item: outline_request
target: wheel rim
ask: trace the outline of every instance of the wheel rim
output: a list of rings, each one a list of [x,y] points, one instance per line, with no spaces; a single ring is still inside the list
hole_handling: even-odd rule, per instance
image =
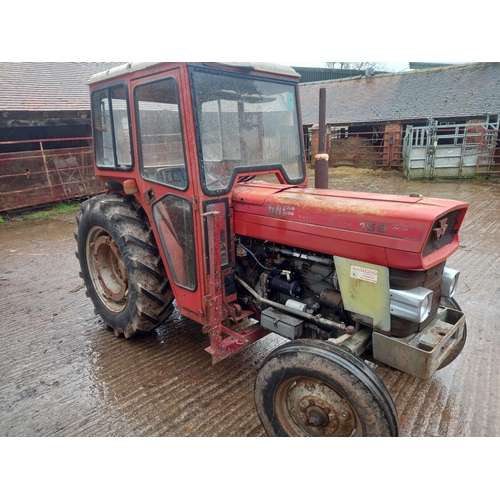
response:
[[[320,380],[308,377],[294,377],[281,384],[277,389],[275,403],[276,416],[287,434],[293,436],[340,437],[362,436],[362,429],[359,417],[351,405],[344,396],[328,384]]]
[[[121,311],[125,308],[128,296],[128,280],[124,262],[120,252],[114,240],[108,232],[100,227],[94,227],[89,233],[86,246],[88,267],[91,279],[97,294],[102,303],[110,310],[116,313]]]

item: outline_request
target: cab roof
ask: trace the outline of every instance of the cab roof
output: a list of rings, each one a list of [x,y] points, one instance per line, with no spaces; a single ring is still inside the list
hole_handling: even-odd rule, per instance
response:
[[[162,63],[158,62],[130,62],[93,75],[88,82],[89,85],[93,84],[112,78],[152,67]],[[289,76],[299,77],[300,75],[292,68],[288,66],[271,63],[228,62],[216,63],[216,64],[235,68],[244,68],[271,73]]]

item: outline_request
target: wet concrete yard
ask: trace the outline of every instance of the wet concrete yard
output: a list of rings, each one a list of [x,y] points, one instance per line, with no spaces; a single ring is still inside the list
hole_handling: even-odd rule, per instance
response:
[[[6,222],[0,225],[0,336],[2,343],[0,354],[0,436],[265,436],[254,407],[253,392],[254,379],[265,356],[285,340],[273,334],[214,366],[204,349],[208,342],[199,325],[180,316],[176,311],[157,332],[130,340],[115,337],[94,314],[92,302],[86,297],[75,256],[75,212],[36,221]],[[399,174],[345,169],[330,171],[330,186],[338,189],[407,194],[415,191],[427,196],[465,200],[471,205],[461,232],[461,248],[447,263],[462,272],[456,299],[468,316],[468,341],[462,354],[454,363],[438,372],[429,380],[420,380],[392,369],[379,367],[375,370],[387,386],[397,406],[401,436],[500,436],[500,372],[498,360],[500,353],[500,179],[428,182],[404,181]]]

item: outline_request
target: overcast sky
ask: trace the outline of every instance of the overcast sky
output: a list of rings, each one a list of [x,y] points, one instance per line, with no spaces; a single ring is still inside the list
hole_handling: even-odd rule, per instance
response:
[[[326,62],[285,62],[283,64],[291,66],[304,67],[317,67],[321,68],[326,66]],[[401,71],[409,67],[409,63],[405,62],[387,62],[383,64],[387,66],[388,71],[392,71],[394,72]]]
[[[384,62],[388,70],[386,71],[395,72],[403,71],[409,68],[409,62]],[[282,64],[298,67],[316,67],[320,68],[325,67],[326,62],[283,62]],[[451,64],[462,64],[458,62],[448,63]],[[423,61],[423,60],[419,62],[430,62],[428,61]],[[438,61],[443,63],[446,61]]]

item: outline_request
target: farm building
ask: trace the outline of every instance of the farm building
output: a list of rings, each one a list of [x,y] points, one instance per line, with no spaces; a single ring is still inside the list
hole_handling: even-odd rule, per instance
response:
[[[500,99],[500,63],[478,63],[468,65],[440,67],[395,74],[385,73],[364,74],[358,71],[321,68],[294,68],[303,75],[300,89],[305,137],[309,160],[314,157],[317,132],[319,89],[325,86],[327,93],[326,116],[331,167],[347,165],[402,169],[408,178],[445,176],[464,177],[500,171],[500,151],[498,139]],[[122,63],[74,62],[0,62],[0,212],[50,203],[56,201],[93,194],[103,189],[103,183],[94,177],[88,89],[86,83],[93,74],[117,66]],[[330,79],[322,82],[309,82],[313,78]]]
[[[300,84],[303,123],[311,138],[311,156],[317,151],[317,127],[319,112],[319,88],[326,88],[326,118],[330,158],[329,166],[358,166],[402,169],[408,178],[458,177],[472,177],[478,174],[500,173],[499,115],[500,111],[500,63],[476,63],[464,65],[456,65],[392,74],[366,75],[344,79]]]
[[[90,103],[87,82],[93,74],[116,66],[121,63],[71,62],[0,62],[0,212],[9,210],[55,202],[61,200],[92,194],[103,190],[103,184],[93,176],[93,160],[90,123]]]

